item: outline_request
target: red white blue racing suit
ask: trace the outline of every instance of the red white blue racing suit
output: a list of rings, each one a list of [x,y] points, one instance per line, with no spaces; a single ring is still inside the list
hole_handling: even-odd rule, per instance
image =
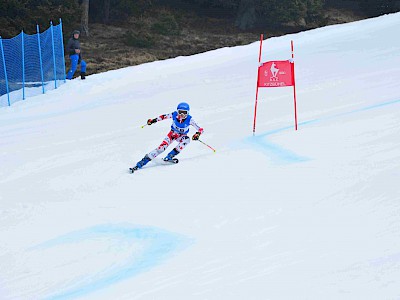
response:
[[[157,121],[160,121],[168,119],[173,119],[171,130],[167,135],[161,144],[155,149],[147,154],[150,159],[153,159],[165,151],[172,142],[172,141],[177,140],[178,144],[175,148],[178,152],[182,151],[190,142],[190,138],[186,135],[189,133],[189,126],[193,126],[198,133],[203,133],[203,129],[195,122],[191,115],[188,115],[184,120],[176,111],[169,114],[160,115],[157,119]]]

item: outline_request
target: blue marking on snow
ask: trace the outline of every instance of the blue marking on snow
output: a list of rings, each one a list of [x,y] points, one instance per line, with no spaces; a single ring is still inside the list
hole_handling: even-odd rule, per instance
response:
[[[291,130],[295,130],[293,125],[290,126],[282,127],[249,137],[245,139],[245,144],[251,144],[255,149],[260,150],[268,155],[274,162],[281,163],[295,163],[302,162],[310,160],[309,158],[300,156],[293,152],[269,141],[267,137],[284,131]],[[394,100],[372,105],[357,109],[347,112],[339,113],[332,116],[300,122],[298,125],[301,127],[307,125],[321,122],[336,118],[370,110],[394,104],[400,103],[400,100]]]
[[[391,105],[400,103],[400,100],[391,100],[393,101],[389,101],[376,104],[356,109],[351,111],[339,113],[324,118],[316,119],[311,120],[302,122],[299,124],[299,128],[302,125],[306,125],[314,123],[317,123],[341,117],[354,114],[371,110]],[[290,128],[285,128],[285,130],[289,129]]]
[[[353,114],[366,111],[371,110],[382,107],[395,104],[400,103],[400,100],[391,100],[393,101],[389,101],[376,104],[353,110],[348,112],[339,113],[330,117],[325,118],[324,120],[328,120],[330,119],[339,117]]]
[[[289,163],[296,163],[303,162],[309,160],[308,158],[300,156],[293,152],[278,145],[271,142],[267,139],[267,136],[275,133],[281,130],[274,130],[273,131],[259,135],[246,138],[245,141],[246,144],[251,144],[252,148],[260,151],[264,153],[270,158],[271,158],[274,163],[284,164]],[[287,129],[282,129],[283,130]]]
[[[193,244],[193,240],[184,236],[153,227],[148,227],[128,225],[110,225],[101,225],[69,233],[64,235],[40,244],[30,249],[36,251],[45,250],[47,251],[53,247],[55,252],[59,246],[61,251],[66,246],[71,245],[75,246],[88,241],[104,238],[121,240],[120,245],[128,243],[134,243],[138,244],[144,248],[139,255],[134,253],[122,264],[118,261],[116,265],[111,261],[109,268],[104,268],[95,274],[89,274],[82,278],[71,278],[70,283],[74,280],[78,282],[44,299],[52,300],[59,299],[69,299],[82,296],[106,287],[149,270],[155,266],[160,264],[175,253],[184,249]],[[100,249],[97,251],[106,252],[106,246],[105,249]],[[94,250],[92,255],[96,255],[96,250]],[[77,253],[78,256],[83,254]]]

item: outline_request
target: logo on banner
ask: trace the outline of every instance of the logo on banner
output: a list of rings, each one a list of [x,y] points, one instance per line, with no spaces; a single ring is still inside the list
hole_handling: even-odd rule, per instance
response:
[[[270,69],[272,76],[270,79],[270,81],[279,81],[278,76],[279,69],[277,67],[276,69],[276,64],[274,63],[273,62]]]
[[[275,63],[272,63],[270,70],[271,74],[270,81],[275,82],[279,81],[278,75],[279,69],[277,68]],[[265,69],[264,74],[265,78],[266,77],[270,76],[268,75],[269,73],[267,69]],[[283,76],[285,73],[286,72],[282,72]]]

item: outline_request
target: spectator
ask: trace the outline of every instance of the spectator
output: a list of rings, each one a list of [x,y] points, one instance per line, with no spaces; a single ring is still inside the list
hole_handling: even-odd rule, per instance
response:
[[[73,30],[72,36],[69,40],[66,47],[66,51],[69,55],[71,63],[71,65],[70,69],[67,74],[67,79],[70,80],[72,79],[75,72],[77,68],[77,65],[80,64],[81,66],[80,70],[81,80],[85,79],[86,71],[86,62],[82,59],[79,39],[80,33],[81,32],[77,30]]]

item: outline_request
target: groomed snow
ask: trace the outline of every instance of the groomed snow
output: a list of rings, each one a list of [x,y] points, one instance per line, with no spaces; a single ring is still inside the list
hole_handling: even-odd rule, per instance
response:
[[[290,59],[290,41],[294,40],[299,130],[294,130],[292,88],[260,89],[256,136],[251,135],[258,59],[259,42],[244,46],[220,49],[196,55],[155,62],[90,76],[84,82],[77,78],[55,90],[0,109],[0,299],[308,299],[400,299],[400,72],[400,13],[353,23],[333,26],[265,40],[262,61]],[[192,116],[206,130],[200,139],[217,149],[216,154],[195,140],[179,155],[180,164],[164,165],[159,157],[134,175],[127,170],[162,141],[169,129],[170,120],[141,128],[148,118],[172,112],[181,100],[190,103]]]

